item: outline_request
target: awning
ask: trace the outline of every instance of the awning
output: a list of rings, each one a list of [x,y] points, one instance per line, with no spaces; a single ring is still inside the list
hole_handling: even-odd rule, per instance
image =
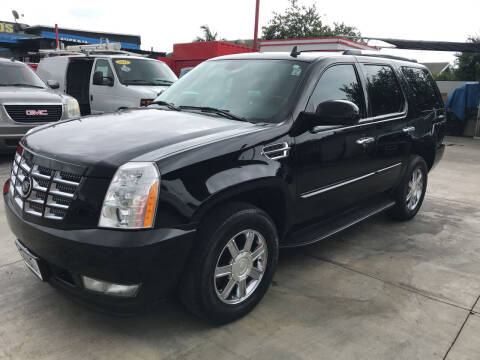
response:
[[[480,43],[464,42],[453,42],[435,41],[413,40],[394,39],[384,38],[364,38],[362,39],[375,40],[379,40],[392,45],[399,49],[423,50],[438,51],[465,52],[476,52],[480,53]]]

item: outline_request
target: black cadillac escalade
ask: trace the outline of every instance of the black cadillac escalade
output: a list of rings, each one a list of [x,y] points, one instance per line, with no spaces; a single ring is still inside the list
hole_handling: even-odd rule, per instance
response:
[[[126,110],[107,115],[79,118],[36,128],[23,138],[17,150],[10,178],[4,186],[8,223],[18,239],[16,243],[28,267],[42,279],[87,303],[116,312],[131,312],[155,300],[177,293],[185,305],[196,314],[218,323],[231,321],[248,313],[264,296],[275,272],[279,249],[311,244],[384,210],[399,220],[409,220],[419,211],[426,190],[428,173],[442,156],[446,112],[437,87],[426,67],[406,59],[350,53],[334,55],[300,53],[294,50],[291,54],[257,53],[220,57],[201,64],[163,93],[147,108]]]

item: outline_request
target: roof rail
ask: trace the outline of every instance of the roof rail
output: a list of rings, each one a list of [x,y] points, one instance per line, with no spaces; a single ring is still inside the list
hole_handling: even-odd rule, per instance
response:
[[[385,58],[389,59],[406,61],[411,62],[417,63],[417,60],[415,59],[408,58],[397,56],[385,54],[371,53],[365,53],[361,51],[363,50],[346,50],[341,54],[346,55],[363,56],[374,57]]]

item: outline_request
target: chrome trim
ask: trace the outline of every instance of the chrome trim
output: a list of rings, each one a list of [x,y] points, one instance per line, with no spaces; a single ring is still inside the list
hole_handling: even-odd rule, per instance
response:
[[[77,186],[81,183],[80,182],[76,182],[67,180],[65,180],[60,176],[60,172],[58,171],[56,171],[54,176],[53,179],[54,182],[68,185]]]
[[[271,160],[276,160],[288,157],[291,148],[287,142],[281,142],[283,143],[278,143],[267,145],[262,148],[261,154]],[[276,146],[281,146],[278,148],[273,148]],[[280,154],[278,155],[274,156],[276,155],[274,154]]]
[[[402,163],[400,162],[384,168],[379,169],[373,172],[363,175],[359,177],[348,180],[331,185],[325,187],[320,189],[311,191],[300,195],[301,197],[305,199],[334,189],[340,187],[359,181],[372,176],[389,170],[398,166],[402,165]]]
[[[399,120],[406,118],[404,113],[402,116],[387,119],[379,120],[369,120],[374,118],[364,119],[359,123],[355,125],[347,126],[343,127],[339,126],[334,128],[322,129],[320,129],[324,127],[329,125],[321,125],[317,126],[312,129],[313,132],[316,133],[324,131],[341,131],[355,128],[360,127],[377,124],[387,122]]]
[[[25,213],[36,216],[54,220],[63,220],[66,215],[72,201],[82,181],[83,177],[77,174],[68,172],[64,173],[66,177],[72,176],[73,179],[80,178],[79,182],[62,179],[62,172],[45,166],[46,171],[51,176],[40,173],[39,169],[39,165],[34,163],[35,159],[30,159],[31,163],[27,164],[25,160],[27,153],[32,153],[24,148],[22,154],[16,154],[14,159],[10,176],[12,183],[9,194],[10,197],[19,209]],[[21,183],[28,175],[33,181],[32,191],[25,199],[22,194]],[[72,187],[64,189],[68,192],[60,191],[61,185]],[[35,209],[31,206],[36,204]],[[54,199],[55,196],[59,198]]]
[[[367,145],[367,144],[375,142],[375,138],[373,137],[364,137],[366,138],[361,138],[356,140],[356,143],[360,145]]]
[[[307,198],[326,192],[342,186],[348,185],[348,184],[356,182],[369,177],[375,175],[375,171],[362,176],[352,179],[345,181],[329,186],[307,193],[301,195],[302,198]]]
[[[402,129],[403,132],[408,133],[412,132],[416,130],[416,128],[412,126],[408,126],[410,127],[406,127]]]
[[[397,163],[393,165],[377,170],[375,173],[381,173],[383,172],[391,169],[402,165],[402,163],[400,162],[398,163]]]

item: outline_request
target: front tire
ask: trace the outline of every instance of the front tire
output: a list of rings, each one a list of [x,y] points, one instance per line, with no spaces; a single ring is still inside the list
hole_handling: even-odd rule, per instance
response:
[[[230,322],[245,315],[253,309],[263,297],[269,286],[275,272],[278,256],[278,237],[274,223],[264,211],[252,205],[241,203],[231,203],[216,210],[201,225],[197,239],[197,243],[191,255],[189,265],[181,281],[179,291],[180,298],[184,305],[195,314],[212,322],[219,324]]]
[[[428,181],[428,169],[425,160],[419,156],[412,157],[401,182],[395,191],[395,197],[396,203],[390,212],[391,216],[398,220],[405,221],[414,217],[417,213],[422,205],[426,190]]]

